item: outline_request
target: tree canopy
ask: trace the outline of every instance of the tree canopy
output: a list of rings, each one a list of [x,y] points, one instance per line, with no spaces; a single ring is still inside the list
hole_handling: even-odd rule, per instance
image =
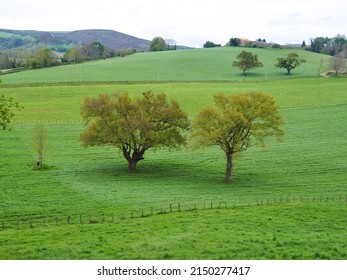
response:
[[[203,45],[204,48],[208,48],[221,47],[221,44],[215,44],[214,42],[208,41]]]
[[[236,38],[230,38],[229,43],[230,46],[240,46],[241,44],[241,39],[234,37]]]
[[[246,71],[247,71],[252,68],[262,67],[263,65],[258,59],[257,55],[256,55],[251,52],[243,51],[237,55],[236,60],[232,62],[233,67],[236,67],[242,70],[244,76],[245,74],[246,76]]]
[[[299,66],[300,64],[305,62],[305,60],[304,59],[300,59],[298,54],[296,53],[291,53],[293,52],[289,53],[288,53],[287,57],[283,58],[277,58],[277,62],[275,65],[275,67],[279,68],[283,68],[287,70],[287,74],[290,75],[292,70]]]
[[[8,129],[8,127],[12,120],[15,115],[13,111],[13,109],[17,109],[19,110],[21,108],[18,103],[14,101],[15,100],[11,97],[6,97],[4,94],[0,95],[0,127],[3,131],[4,130]],[[0,85],[2,81],[0,79]]]
[[[121,93],[110,95],[103,94],[93,98],[85,97],[84,102],[81,108],[82,112],[82,116],[86,124],[85,131],[81,133],[80,138],[86,146],[113,145],[122,151],[124,157],[128,162],[128,171],[134,174],[138,162],[144,159],[144,154],[148,149],[166,147],[176,148],[187,143],[185,133],[189,128],[189,121],[186,113],[182,111],[179,105],[176,101],[167,101],[165,94],[154,94],[149,91],[144,93],[141,97],[132,98],[126,93]]]
[[[150,47],[150,51],[154,52],[159,51],[164,51],[168,49],[168,47],[165,41],[162,37],[155,37],[151,42]]]
[[[275,136],[280,139],[283,134],[282,126],[283,122],[273,97],[260,93],[251,93],[232,95],[217,94],[213,97],[217,108],[207,108],[198,113],[193,125],[194,131],[192,134],[193,139],[198,147],[205,146],[212,146],[217,145],[223,150],[227,159],[225,180],[226,184],[231,182],[231,174],[233,163],[233,158],[235,154],[240,153],[252,146],[256,144],[263,146],[265,138],[269,136]]]

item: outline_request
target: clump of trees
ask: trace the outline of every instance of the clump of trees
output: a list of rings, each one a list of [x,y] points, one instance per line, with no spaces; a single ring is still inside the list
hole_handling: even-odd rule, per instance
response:
[[[155,149],[163,147],[177,148],[187,143],[187,133],[190,128],[190,123],[186,114],[176,101],[168,101],[165,94],[154,94],[150,91],[143,93],[141,97],[132,98],[126,93],[121,93],[110,95],[103,94],[93,98],[85,97],[84,102],[81,108],[82,116],[86,126],[80,137],[85,147],[91,146],[110,145],[119,149],[128,163],[128,171],[134,174],[138,162],[144,159],[145,152],[150,149]],[[264,146],[265,137],[276,136],[279,140],[283,135],[283,121],[273,97],[260,93],[250,93],[231,95],[218,94],[214,97],[217,108],[207,108],[198,113],[193,123],[193,131],[191,135],[196,147],[200,147],[217,145],[223,150],[227,160],[225,182],[230,183],[234,156],[246,150],[253,145],[259,145]]]
[[[63,57],[62,61],[64,62],[73,63],[80,63],[84,61],[86,61],[102,59],[110,58],[115,56],[115,52],[109,48],[105,46],[99,42],[93,42],[85,46],[74,47],[67,50],[67,51]]]
[[[24,68],[29,67],[33,69],[42,67],[46,67],[55,66],[61,64],[61,61],[59,56],[48,48],[40,48],[29,50],[23,48],[14,49],[10,50],[0,53],[0,69],[9,69]]]
[[[72,47],[65,52],[64,57],[48,48],[38,48],[31,50],[23,48],[12,49],[4,52],[0,52],[0,69],[7,69],[30,68],[34,69],[44,67],[48,67],[60,65],[62,63],[79,63],[86,61],[110,58],[116,56],[124,56],[132,54],[136,52],[136,49],[121,50],[116,52],[105,46],[99,42],[94,42],[84,46]]]
[[[208,48],[221,47],[221,44],[215,44],[214,42],[208,41],[203,45],[204,48]]]
[[[241,44],[241,39],[234,37],[235,38],[230,38],[229,42],[228,43],[229,46],[240,46]]]
[[[347,40],[345,36],[346,35],[336,35],[336,36],[332,38],[324,37],[317,37],[313,39],[311,39],[311,44],[309,48],[308,49],[314,52],[326,54],[333,56],[340,53],[345,51],[347,48]]]
[[[115,56],[118,57],[123,57],[131,55],[137,53],[137,50],[133,48],[129,49],[121,50],[115,52]]]
[[[176,41],[172,39],[166,39],[166,40],[159,36],[154,38],[153,38],[150,44],[149,52],[153,52],[163,51],[176,50],[177,47],[176,42]]]

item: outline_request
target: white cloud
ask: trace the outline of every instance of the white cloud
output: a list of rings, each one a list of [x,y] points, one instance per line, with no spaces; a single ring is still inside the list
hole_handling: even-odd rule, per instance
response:
[[[142,38],[151,39],[156,36],[175,39],[180,44],[195,46],[200,46],[208,40],[224,44],[232,37],[264,38],[268,41],[276,41],[280,43],[293,42],[301,42],[315,36],[333,36],[339,33],[345,34],[347,23],[345,13],[347,6],[344,0],[330,0],[329,2],[321,0],[270,0],[260,1],[254,0],[242,1],[238,0],[234,1],[228,0],[200,1],[178,0],[173,1],[151,0],[142,1],[138,0],[126,1],[102,0],[91,2],[79,0],[62,1],[42,0],[12,0],[3,3],[0,12],[1,24],[0,28],[17,29],[31,29],[53,31],[66,31],[80,29],[101,28],[114,30]]]

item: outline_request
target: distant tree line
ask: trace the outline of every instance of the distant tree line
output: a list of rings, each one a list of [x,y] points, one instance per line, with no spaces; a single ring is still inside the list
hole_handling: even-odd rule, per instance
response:
[[[136,49],[130,49],[115,51],[105,46],[99,42],[94,42],[84,46],[73,47],[67,50],[63,56],[60,54],[48,48],[36,48],[31,50],[21,47],[5,51],[0,53],[0,70],[9,69],[13,69],[28,68],[32,69],[55,66],[67,63],[80,63],[84,61],[89,61],[114,57],[118,56],[122,57],[136,53]]]
[[[334,56],[338,54],[342,53],[346,54],[347,50],[347,41],[345,35],[338,35],[332,38],[324,37],[317,37],[313,39],[311,39],[311,44],[307,49],[312,51],[315,52],[329,55]]]
[[[338,55],[346,57],[347,55],[347,40],[345,35],[337,35],[331,38],[325,37],[317,37],[311,40],[310,45],[306,45],[304,40],[301,45],[297,46],[304,49],[315,52],[329,55],[333,56]],[[276,43],[267,43],[266,39],[260,38],[253,40],[255,41],[233,37],[226,43],[226,46],[237,46],[255,48],[267,48],[265,47],[279,48],[286,47]],[[219,47],[223,45],[217,44],[211,41],[207,41],[203,46],[205,48]]]

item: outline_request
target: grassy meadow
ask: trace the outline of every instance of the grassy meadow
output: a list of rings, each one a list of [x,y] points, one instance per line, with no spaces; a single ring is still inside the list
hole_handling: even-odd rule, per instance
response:
[[[283,79],[288,77],[285,74],[287,70],[275,68],[276,61],[277,57],[284,57],[290,52],[296,51],[300,57],[305,59],[306,63],[293,71],[293,76],[300,77],[306,77],[318,74],[328,67],[329,63],[329,56],[314,53],[298,49],[246,49],[246,50],[258,55],[259,61],[263,62],[264,67],[253,69],[246,77],[242,76],[240,70],[232,67],[232,62],[236,57],[245,48],[233,47],[223,47],[221,48],[184,50],[180,51],[139,53],[129,56],[73,65],[67,65],[50,68],[45,68],[8,75],[2,76],[3,84],[63,83],[82,82],[132,82],[191,81],[263,81],[269,79]]]
[[[231,68],[233,48],[222,48],[213,50],[194,50],[160,53],[141,53],[130,57],[24,72],[1,76],[4,83],[1,92],[16,99],[25,108],[17,113],[11,131],[1,132],[0,187],[0,259],[347,259],[347,171],[347,128],[345,122],[347,115],[347,80],[343,78],[328,78],[316,77],[320,62],[325,56],[301,51],[308,63],[294,71],[290,78],[277,69],[269,70],[267,82],[263,70],[254,70],[244,79],[237,70]],[[189,145],[179,150],[163,149],[146,153],[145,160],[139,163],[137,174],[128,174],[126,162],[119,151],[111,147],[83,148],[77,136],[83,129],[79,109],[84,96],[94,96],[101,93],[128,92],[134,96],[151,89],[156,93],[163,92],[180,103],[191,119],[204,107],[213,105],[213,94],[221,92],[228,94],[251,91],[260,91],[274,96],[285,121],[285,137],[281,144],[269,138],[266,148],[252,147],[235,161],[232,185],[224,185],[225,158],[218,148],[195,150]],[[31,133],[37,122],[43,122],[49,133],[50,142],[43,171],[34,169],[36,157],[30,143]],[[264,54],[269,58],[284,55],[288,50],[256,50],[261,61]],[[156,67],[160,68],[160,84],[157,80],[158,70],[144,71]],[[82,69],[85,77],[73,76]]]

